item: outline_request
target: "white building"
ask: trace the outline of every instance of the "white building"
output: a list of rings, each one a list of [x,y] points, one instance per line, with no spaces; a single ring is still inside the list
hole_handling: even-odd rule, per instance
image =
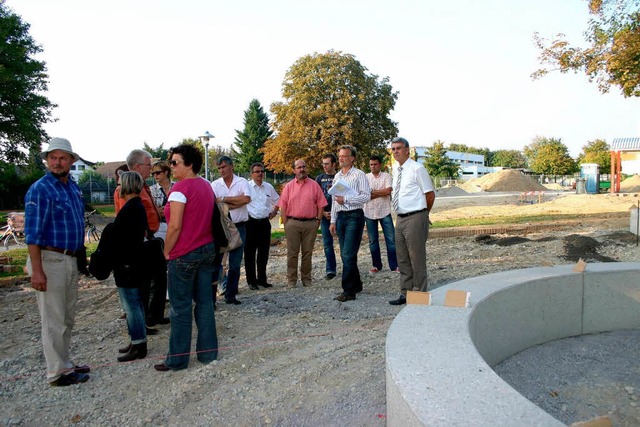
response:
[[[460,169],[460,173],[459,177],[464,180],[468,180],[474,178],[503,169],[499,168],[489,167],[485,166],[485,155],[453,151],[447,151],[446,154],[452,161],[458,165]],[[422,163],[426,159],[427,147],[415,147],[416,161]]]
[[[78,182],[80,175],[86,170],[93,170],[95,166],[95,163],[90,162],[80,158],[72,165],[70,169],[70,174],[74,181]]]

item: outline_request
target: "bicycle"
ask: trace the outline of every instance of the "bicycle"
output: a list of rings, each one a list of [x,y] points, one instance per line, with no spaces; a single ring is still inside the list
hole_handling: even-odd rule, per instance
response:
[[[18,240],[18,236],[23,234],[24,230],[24,213],[15,213],[15,212],[8,215],[7,220],[7,225],[1,228],[0,229],[0,243],[1,241],[6,249],[13,238],[16,245],[20,245],[20,241]]]
[[[91,217],[97,212],[95,210],[85,215],[85,228],[87,229],[85,237],[85,241],[90,244],[92,240],[96,242],[100,241],[102,230],[98,229],[91,221]]]

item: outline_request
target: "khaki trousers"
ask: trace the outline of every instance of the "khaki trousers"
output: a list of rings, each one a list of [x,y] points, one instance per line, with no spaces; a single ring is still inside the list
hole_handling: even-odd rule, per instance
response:
[[[43,292],[36,292],[38,306],[41,317],[42,328],[41,332],[43,348],[47,367],[47,378],[50,383],[59,378],[61,374],[75,366],[69,357],[70,341],[75,319],[78,290],[78,274],[76,258],[55,252],[43,250],[41,253],[44,272],[47,278],[47,290]]]
[[[287,244],[287,278],[288,286],[295,286],[297,282],[298,257],[301,250],[302,254],[301,265],[300,268],[301,278],[304,285],[310,285],[312,280],[312,255],[318,228],[318,222],[314,220],[312,221],[301,221],[290,219],[284,225]]]
[[[400,278],[401,292],[405,295],[407,290],[413,290],[426,292],[428,286],[426,260],[426,245],[429,229],[429,215],[426,210],[404,218],[397,217],[395,232],[396,253],[400,272]]]

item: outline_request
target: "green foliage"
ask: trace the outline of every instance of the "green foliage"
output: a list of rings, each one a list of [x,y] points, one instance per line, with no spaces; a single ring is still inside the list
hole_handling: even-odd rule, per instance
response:
[[[241,172],[249,172],[252,164],[256,162],[263,162],[263,154],[261,150],[267,140],[271,137],[273,133],[269,126],[269,117],[264,111],[260,103],[257,99],[253,99],[250,103],[248,108],[244,113],[244,129],[241,131],[236,130],[235,144],[238,150],[232,148],[232,152],[235,158],[235,170]]]
[[[398,94],[394,92],[388,78],[379,79],[377,75],[369,74],[367,69],[352,55],[330,50],[326,53],[307,55],[297,60],[287,72],[283,83],[282,94],[284,101],[272,104],[274,138],[267,141],[263,149],[265,164],[274,172],[291,172],[291,164],[294,159],[303,158],[309,166],[320,165],[323,153],[337,153],[341,145],[348,144],[353,146],[359,151],[356,161],[359,167],[365,165],[371,152],[385,151],[389,140],[398,133],[397,125],[388,115],[394,109]],[[320,168],[309,171],[313,173],[318,172]]]
[[[86,169],[78,178],[78,185],[82,186],[83,185],[88,182],[106,184],[107,183],[106,178],[94,170],[90,169]]]
[[[577,171],[577,167],[575,161],[569,156],[567,146],[561,142],[561,139],[541,137],[535,137],[532,143],[524,147],[524,154],[527,159],[529,169],[536,173],[548,175],[566,175],[571,174]]]
[[[48,79],[45,62],[33,59],[42,49],[29,35],[29,24],[22,21],[20,17],[5,5],[4,1],[0,1],[0,158],[7,161],[22,163],[26,161],[25,151],[39,151],[41,142],[48,137],[42,125],[52,121],[51,114],[56,105],[51,103],[43,94],[48,90]]]
[[[162,160],[167,160],[168,156],[169,150],[168,148],[164,148],[164,143],[161,143],[158,147],[154,148],[150,147],[146,142],[144,142],[143,147],[143,149],[151,154],[152,158]]]
[[[488,161],[488,166],[495,167],[499,167],[499,166],[511,168],[525,168],[527,164],[526,159],[523,155],[521,151],[515,150],[498,150],[491,153],[491,157],[489,163]]]
[[[541,53],[539,59],[543,67],[532,74],[533,79],[539,78],[554,70],[564,73],[572,71],[586,74],[590,81],[597,82],[600,92],[607,93],[611,86],[618,86],[625,97],[636,97],[640,95],[640,0],[589,0],[589,11],[592,16],[585,34],[586,42],[590,45],[584,49],[571,46],[563,34],[559,34],[550,42],[535,33],[535,42]]]
[[[600,173],[609,173],[611,166],[611,157],[609,144],[605,141],[600,139],[597,139],[589,142],[584,147],[583,145],[582,150],[577,159],[577,164],[579,165],[585,163],[595,163],[600,165]]]
[[[459,175],[459,166],[446,155],[447,149],[444,148],[444,143],[439,140],[434,142],[431,147],[427,147],[425,155],[424,165],[430,176],[435,180],[434,184],[438,186],[441,178],[457,178]]]
[[[34,165],[22,166],[18,167],[11,163],[0,161],[0,209],[11,209],[22,208],[25,195],[31,185],[44,175],[44,171]]]

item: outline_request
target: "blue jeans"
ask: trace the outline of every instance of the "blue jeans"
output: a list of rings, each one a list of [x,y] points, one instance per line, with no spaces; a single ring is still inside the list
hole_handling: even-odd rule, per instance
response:
[[[330,225],[330,221],[323,216],[321,223],[321,232],[322,234],[324,251],[326,262],[325,266],[327,274],[331,273],[336,274],[336,258],[334,248],[334,241],[332,236],[329,230]]]
[[[213,273],[214,245],[210,243],[168,262],[171,329],[169,344],[169,352],[165,361],[166,365],[175,370],[184,369],[188,366],[191,349],[192,325],[192,306],[195,301],[194,315],[197,328],[197,342],[196,347],[197,359],[205,364],[217,359],[218,351],[218,343],[211,288]]]
[[[380,252],[378,225],[380,223],[383,233],[387,251],[387,257],[390,270],[394,270],[398,267],[395,243],[395,230],[391,214],[390,214],[380,219],[373,219],[365,218],[366,225],[369,242],[369,247],[372,259],[373,266],[379,270],[382,270],[381,250]]]
[[[230,301],[235,299],[238,292],[238,288],[240,275],[240,271],[244,250],[244,244],[246,240],[246,226],[245,222],[240,224],[235,224],[239,232],[243,244],[239,247],[229,252],[228,253],[228,270],[227,275],[223,274],[222,264],[223,254],[218,254],[215,258],[213,276],[220,281],[220,285],[225,295],[226,301]]]
[[[128,329],[132,344],[139,344],[147,341],[144,304],[141,290],[138,288],[129,288],[117,287],[122,306],[126,314],[126,318]]]
[[[345,294],[352,295],[362,291],[362,283],[357,263],[357,257],[362,238],[362,235],[365,223],[365,218],[362,209],[338,212],[336,223],[336,230],[338,237],[340,246],[341,258],[343,264],[342,275],[342,287]]]

